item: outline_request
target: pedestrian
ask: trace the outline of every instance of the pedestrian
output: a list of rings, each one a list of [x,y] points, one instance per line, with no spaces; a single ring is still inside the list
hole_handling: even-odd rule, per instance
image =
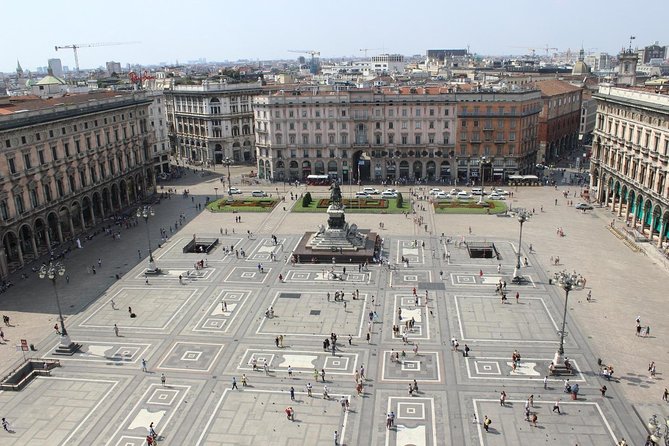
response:
[[[141,250],[138,249],[138,257],[140,261],[142,257],[141,253]]]
[[[507,395],[505,391],[502,391],[500,395],[500,406],[505,406],[505,402]]]
[[[463,353],[463,357],[468,357],[470,349],[467,344],[464,344]]]
[[[58,324],[56,323],[54,326],[54,328],[57,334],[60,335],[61,335],[61,332],[60,332]]]
[[[371,336],[369,330],[366,334],[366,339],[369,345],[371,338]]]
[[[486,432],[489,432],[489,427],[492,422],[490,418],[486,417],[488,416],[486,414],[484,417],[483,425]]]
[[[294,411],[292,407],[287,407],[285,410],[286,415],[288,420],[294,421]]]
[[[352,344],[352,335],[349,334],[348,341],[349,346],[353,345]]]
[[[666,402],[669,402],[669,389],[665,388],[663,393],[662,400]]]
[[[290,393],[290,395],[291,401],[295,401],[295,390],[293,386],[291,386],[289,391]]]
[[[291,378],[292,378],[293,374],[293,371],[292,366],[289,365],[287,370],[288,374],[288,377]]]
[[[245,374],[242,374],[241,379],[241,380],[243,387],[247,387],[248,385],[247,378]]]
[[[119,329],[117,325],[118,324],[114,324],[114,332],[116,337],[119,337]]]
[[[543,383],[544,390],[548,389],[547,388],[548,381],[548,377],[547,374],[544,378]]]
[[[365,371],[364,364],[360,366],[360,376],[363,381],[365,378]]]
[[[339,445],[339,436],[338,431],[335,430],[334,433],[334,445],[337,446]]]
[[[323,399],[329,399],[329,397],[327,385],[324,385],[323,388]]]
[[[4,430],[8,432],[10,432],[9,427],[9,423],[7,419],[3,417],[2,420],[2,425]]]
[[[323,382],[325,382],[325,371],[323,367],[321,370],[321,377]]]
[[[603,397],[607,396],[605,395],[607,390],[607,386],[605,385],[604,385],[600,388],[601,396]]]
[[[559,400],[557,400],[554,404],[553,409],[552,407],[552,412],[556,412],[556,410],[558,414],[562,414],[561,413],[559,405]]]
[[[225,301],[221,301],[221,306],[222,312],[226,312],[228,311],[227,308],[227,303]]]
[[[307,383],[306,388],[308,397],[312,397],[312,387],[311,383]]]
[[[238,386],[236,381],[236,377],[233,376],[232,379],[232,385],[231,389],[237,389],[238,391]]]
[[[166,381],[166,377],[164,373],[161,373],[161,380],[162,386],[165,386]]]
[[[519,303],[519,293],[517,290],[515,297],[517,303]]]
[[[537,427],[537,423],[538,417],[536,412],[532,414],[531,418],[531,422],[534,427]]]
[[[114,299],[111,299],[110,302],[110,304],[113,310],[117,310],[118,308],[116,306]]]

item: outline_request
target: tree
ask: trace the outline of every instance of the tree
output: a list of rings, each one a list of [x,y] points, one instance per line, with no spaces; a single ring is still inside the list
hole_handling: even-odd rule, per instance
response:
[[[397,206],[398,208],[402,208],[403,206],[403,197],[401,192],[398,192],[397,197]]]
[[[302,200],[302,207],[308,207],[311,202],[312,202],[312,198],[310,192],[306,192],[303,197]]]

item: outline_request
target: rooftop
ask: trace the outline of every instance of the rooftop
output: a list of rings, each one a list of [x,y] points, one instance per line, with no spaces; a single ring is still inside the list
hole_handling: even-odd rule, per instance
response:
[[[15,96],[11,97],[8,104],[0,104],[0,116],[13,114],[13,113],[30,111],[45,110],[61,105],[77,105],[91,101],[114,98],[115,97],[130,96],[132,93],[121,93],[117,91],[97,91],[92,93],[65,95],[61,97],[44,99],[37,96],[30,95],[24,96]]]
[[[541,91],[543,96],[552,96],[579,91],[582,87],[577,87],[567,82],[561,80],[554,79],[550,80],[544,80],[536,82],[535,85]]]

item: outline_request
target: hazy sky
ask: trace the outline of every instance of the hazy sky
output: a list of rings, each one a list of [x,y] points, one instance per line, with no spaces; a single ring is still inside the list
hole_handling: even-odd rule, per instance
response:
[[[423,54],[427,48],[466,48],[478,54],[529,54],[528,48],[557,47],[560,51],[581,48],[615,53],[635,35],[635,46],[644,46],[659,40],[661,44],[669,44],[665,13],[653,13],[642,5],[620,0],[494,0],[464,1],[442,0],[338,0],[334,1],[274,0],[186,0],[139,0],[119,2],[34,0],[28,3],[17,1],[1,1],[0,8],[3,29],[0,41],[0,72],[14,71],[18,58],[25,70],[47,65],[47,58],[59,57],[66,66],[75,67],[72,50],[54,51],[54,45],[140,40],[140,44],[80,49],[79,60],[82,68],[98,67],[111,60],[127,63],[150,63],[185,61],[203,57],[210,61],[216,60],[297,58],[289,50],[318,50],[323,58],[342,56],[362,56],[361,48],[374,48],[367,55],[382,53]]]

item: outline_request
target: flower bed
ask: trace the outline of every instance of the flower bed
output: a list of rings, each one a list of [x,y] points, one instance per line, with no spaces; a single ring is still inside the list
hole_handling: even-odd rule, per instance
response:
[[[388,208],[389,204],[387,200],[383,199],[376,199],[361,198],[357,199],[342,199],[342,204],[348,209],[384,209]],[[326,208],[330,205],[331,201],[330,199],[320,199],[317,204],[317,208]]]
[[[213,212],[238,212],[271,211],[278,202],[278,200],[272,199],[235,199],[229,202],[226,198],[209,203],[206,208]]]
[[[436,213],[486,213],[495,214],[504,212],[508,209],[506,205],[503,201],[493,200],[485,200],[485,204],[483,205],[478,204],[478,200],[471,200],[465,201],[454,200],[450,201],[435,201],[433,205]]]

